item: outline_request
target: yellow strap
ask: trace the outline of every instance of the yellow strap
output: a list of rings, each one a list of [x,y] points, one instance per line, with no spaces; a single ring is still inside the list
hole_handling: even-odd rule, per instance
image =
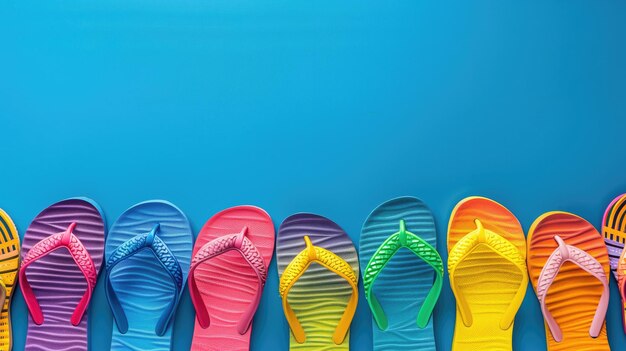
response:
[[[488,246],[495,252],[512,263],[519,269],[522,274],[522,282],[507,310],[502,317],[500,323],[500,327],[503,331],[509,329],[513,323],[517,312],[524,298],[528,281],[528,276],[525,261],[516,246],[501,236],[484,228],[480,220],[476,219],[475,221],[477,228],[459,240],[449,253],[448,265],[451,287],[456,298],[461,316],[466,327],[470,327],[473,323],[473,318],[468,304],[463,295],[459,291],[455,283],[454,272],[459,263],[463,261],[472,251],[478,244],[484,244]]]
[[[308,236],[303,236],[307,247],[299,253],[288,265],[284,271],[280,279],[279,293],[282,299],[283,309],[292,332],[297,342],[301,344],[305,342],[305,332],[288,302],[288,295],[290,290],[297,281],[304,273],[311,263],[316,262],[346,280],[352,288],[352,293],[350,299],[333,335],[333,342],[337,345],[342,344],[348,331],[358,303],[358,281],[353,269],[346,261],[332,252],[323,248],[312,245]]]

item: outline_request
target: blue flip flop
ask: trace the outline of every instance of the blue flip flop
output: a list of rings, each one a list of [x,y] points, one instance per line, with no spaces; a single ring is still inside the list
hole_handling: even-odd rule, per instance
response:
[[[422,201],[413,197],[401,197],[385,202],[374,209],[363,224],[360,241],[359,260],[363,274],[364,290],[372,315],[373,343],[375,351],[391,350],[398,351],[407,350],[436,351],[436,345],[431,315],[441,291],[443,272],[443,263],[436,249],[436,233],[433,215]]]
[[[125,211],[112,226],[107,237],[105,250],[106,264],[106,283],[105,290],[117,327],[113,328],[111,351],[133,350],[170,351],[172,343],[172,332],[175,313],[186,281],[190,263],[193,237],[190,223],[182,211],[167,201],[153,200],[140,203]]]

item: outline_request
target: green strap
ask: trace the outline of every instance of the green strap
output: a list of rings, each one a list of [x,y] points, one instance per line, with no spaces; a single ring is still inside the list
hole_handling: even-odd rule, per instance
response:
[[[371,258],[366,267],[363,279],[364,287],[367,300],[375,320],[378,326],[381,330],[386,330],[388,326],[388,321],[381,305],[373,293],[373,286],[377,277],[398,250],[404,247],[408,249],[421,259],[427,263],[434,269],[436,274],[435,281],[425,300],[418,314],[417,321],[418,327],[423,328],[427,325],[433,310],[438,299],[442,288],[442,281],[444,268],[442,260],[435,248],[418,236],[406,230],[405,220],[400,220],[400,228],[399,232],[393,234],[384,241]]]

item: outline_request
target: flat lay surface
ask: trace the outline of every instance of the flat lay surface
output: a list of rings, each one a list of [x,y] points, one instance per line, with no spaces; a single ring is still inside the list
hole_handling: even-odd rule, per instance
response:
[[[0,1],[0,153],[2,160],[0,206],[12,217],[22,238],[32,219],[47,206],[68,197],[87,196],[99,202],[109,227],[130,206],[149,199],[170,200],[188,216],[195,237],[212,215],[234,205],[251,204],[267,210],[277,230],[282,220],[297,212],[317,213],[335,222],[348,234],[358,249],[361,225],[376,206],[396,196],[409,195],[422,199],[434,215],[438,250],[447,263],[446,230],[451,210],[464,196],[481,195],[501,203],[518,218],[526,235],[532,222],[545,211],[560,210],[580,215],[599,229],[604,211],[614,197],[626,191],[626,137],[626,2],[573,1],[450,1],[231,1],[53,0]],[[251,350],[289,350],[289,329],[282,311],[275,257],[269,268],[265,290],[252,327]],[[514,325],[513,342],[516,351],[545,350],[546,336],[538,301],[530,284]],[[89,313],[91,351],[109,350],[114,323],[106,300],[101,273]],[[435,309],[433,325],[438,350],[450,351],[455,321],[455,303],[446,272],[441,297]],[[371,314],[360,285],[360,299],[349,338],[353,350],[372,350]],[[173,328],[174,350],[189,350],[194,326],[193,308],[186,287]],[[612,275],[607,330],[610,345],[626,345],[617,287]],[[27,311],[21,292],[16,290],[12,307],[14,350],[23,350],[26,341]]]

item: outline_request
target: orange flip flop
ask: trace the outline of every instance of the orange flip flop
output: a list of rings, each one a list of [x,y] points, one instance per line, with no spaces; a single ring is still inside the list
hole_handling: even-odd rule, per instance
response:
[[[530,228],[528,236],[528,268],[532,284],[540,303],[545,320],[546,336],[549,351],[610,351],[604,322],[609,300],[609,274],[610,270],[608,253],[602,237],[594,227],[584,219],[571,213],[561,212],[548,212],[537,218]]]

